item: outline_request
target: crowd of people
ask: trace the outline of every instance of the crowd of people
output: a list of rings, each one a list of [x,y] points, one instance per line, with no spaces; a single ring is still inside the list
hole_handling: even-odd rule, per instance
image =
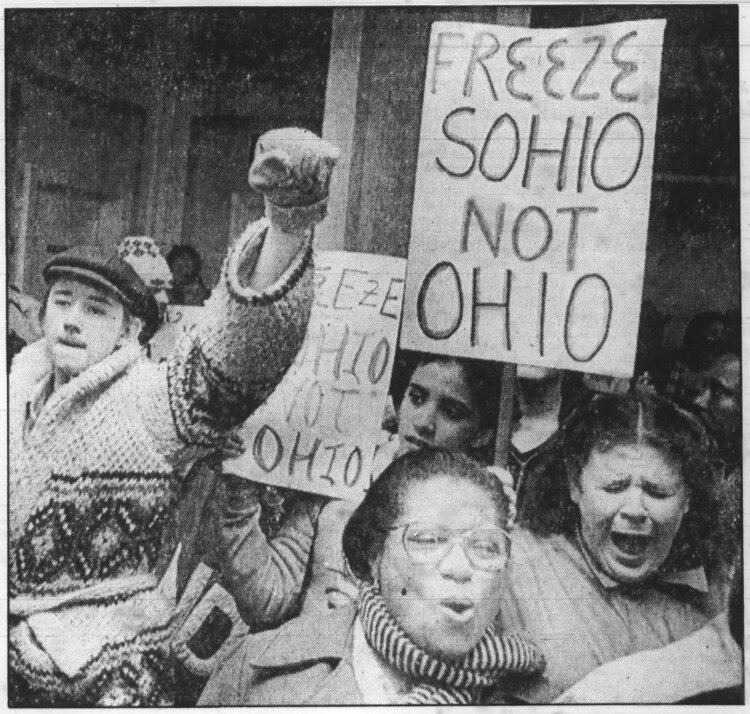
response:
[[[150,237],[128,237],[114,254],[82,246],[53,256],[42,271],[49,289],[39,305],[10,296],[17,309],[9,383],[9,624],[10,700],[15,705],[147,705],[446,704],[576,702],[742,702],[741,340],[739,311],[701,313],[688,323],[682,348],[673,354],[663,346],[665,318],[649,303],[642,309],[635,377],[628,381],[519,365],[506,469],[493,466],[501,374],[496,363],[406,352],[398,353],[370,487],[360,504],[257,483],[253,473],[225,473],[222,458],[243,449],[233,431],[269,396],[294,360],[304,337],[312,302],[312,233],[324,214],[338,149],[303,129],[269,131],[258,142],[249,182],[265,196],[266,216],[250,225],[228,251],[218,283],[210,295],[201,276],[201,256],[191,246],[174,246],[165,258]],[[213,610],[188,643],[175,637],[191,577],[200,563],[210,567],[242,621],[226,623]],[[149,361],[142,346],[158,331],[168,304],[204,305],[202,320],[181,339],[163,365]]]

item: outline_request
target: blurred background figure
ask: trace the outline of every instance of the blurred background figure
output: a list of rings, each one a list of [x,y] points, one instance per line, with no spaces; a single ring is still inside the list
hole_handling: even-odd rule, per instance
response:
[[[524,365],[519,365],[517,369],[516,397],[513,419],[513,429],[508,456],[508,468],[513,476],[515,489],[518,495],[518,518],[523,521],[537,490],[543,489],[546,480],[558,478],[557,459],[557,450],[560,434],[560,426],[568,415],[579,405],[591,399],[597,387],[586,384],[584,378],[589,376],[557,369]]]
[[[729,466],[739,466],[741,457],[741,367],[739,355],[728,352],[716,358],[702,374],[703,379],[702,388],[693,403],[701,415],[707,428],[717,442],[722,458]]]
[[[191,246],[182,244],[172,247],[167,256],[167,262],[172,274],[173,280],[172,288],[169,294],[171,304],[202,306],[210,293],[201,276],[202,260],[197,250]]]
[[[695,314],[686,327],[681,355],[681,361],[694,371],[704,370],[719,356],[728,348],[729,333],[723,314],[712,311]]]
[[[723,315],[713,311],[697,313],[689,322],[685,330],[682,346],[676,352],[672,367],[663,390],[669,398],[682,405],[690,405],[702,391],[702,380],[700,373],[707,369],[719,357],[730,350],[731,336]]]
[[[146,285],[150,294],[148,313],[139,341],[144,344],[153,336],[163,322],[169,300],[168,292],[172,286],[173,280],[171,271],[158,246],[149,236],[127,236],[118,247],[118,256],[133,268]]]
[[[722,466],[722,472],[718,487],[722,516],[722,521],[733,535],[735,542],[740,543],[742,538],[742,414],[741,391],[741,365],[739,356],[730,351],[716,358],[703,374],[703,388],[694,401],[694,405],[701,417],[709,433],[715,441]]]
[[[513,476],[515,489],[519,495],[519,513],[523,513],[528,490],[534,488],[537,481],[545,479],[554,450],[555,436],[558,430],[563,399],[562,392],[563,370],[525,365],[518,365],[513,428],[508,456],[508,466]]]
[[[40,321],[40,315],[41,303],[30,296],[22,293],[15,285],[9,285],[7,300],[8,313],[7,340],[6,346],[7,350],[7,369],[9,373],[12,360],[23,347],[36,341],[42,337],[42,331]]]
[[[562,391],[563,371],[555,369],[525,365],[519,365],[517,372],[518,380],[517,396],[519,409],[511,441],[517,454],[524,455],[534,451],[550,438],[558,429],[563,399]]]

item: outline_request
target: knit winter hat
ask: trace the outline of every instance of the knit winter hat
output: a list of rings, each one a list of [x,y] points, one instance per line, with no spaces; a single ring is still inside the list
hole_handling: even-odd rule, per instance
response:
[[[136,271],[153,294],[171,288],[173,278],[170,268],[156,243],[148,236],[127,236],[118,247],[118,255]]]
[[[149,315],[149,289],[130,264],[124,261],[115,253],[109,255],[97,246],[76,246],[52,257],[44,267],[42,273],[46,282],[50,284],[58,278],[64,276],[92,281],[113,293],[132,315],[144,319]]]
[[[254,160],[249,171],[249,184],[265,195],[270,220],[281,225],[285,229],[294,229],[317,223],[325,216],[327,200],[332,170],[341,153],[338,148],[309,131],[301,128],[285,128],[270,131],[260,137],[257,143]]]

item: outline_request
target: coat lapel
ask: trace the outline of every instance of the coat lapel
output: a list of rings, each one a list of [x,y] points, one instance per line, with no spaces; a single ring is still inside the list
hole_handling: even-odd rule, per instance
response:
[[[327,615],[312,613],[295,618],[276,629],[252,635],[253,641],[253,654],[248,657],[248,664],[262,668],[287,668],[302,664],[328,660],[340,660],[347,657],[347,647],[356,611],[353,606],[330,611]]]
[[[353,667],[350,659],[342,659],[326,679],[322,683],[321,687],[314,692],[306,704],[311,705],[360,705],[364,704],[362,695],[357,684]]]

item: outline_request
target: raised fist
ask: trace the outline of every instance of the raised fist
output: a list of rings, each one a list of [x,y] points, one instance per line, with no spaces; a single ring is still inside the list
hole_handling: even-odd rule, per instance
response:
[[[276,206],[284,208],[311,206],[327,199],[332,170],[340,154],[338,148],[309,131],[298,128],[284,128],[270,131],[260,137],[257,143],[254,160],[249,171],[249,184],[263,193],[267,200]]]

